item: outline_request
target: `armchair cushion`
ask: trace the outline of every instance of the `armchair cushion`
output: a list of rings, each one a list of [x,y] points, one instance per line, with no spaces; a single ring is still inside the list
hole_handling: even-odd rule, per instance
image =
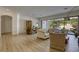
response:
[[[40,38],[45,39],[49,38],[49,34],[44,31],[45,30],[40,29],[38,30],[37,31],[37,37]]]

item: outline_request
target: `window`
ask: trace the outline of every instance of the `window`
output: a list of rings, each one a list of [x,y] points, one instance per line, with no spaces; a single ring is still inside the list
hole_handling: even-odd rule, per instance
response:
[[[42,21],[42,29],[46,30],[47,32],[48,28],[48,22],[49,21],[46,20]]]

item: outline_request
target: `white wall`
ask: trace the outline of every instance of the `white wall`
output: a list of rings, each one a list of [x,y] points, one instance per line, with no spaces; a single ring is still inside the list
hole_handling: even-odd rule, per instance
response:
[[[17,31],[17,25],[16,27],[17,23],[17,13],[13,12],[14,11],[3,9],[5,8],[0,7],[0,37],[1,35],[1,16],[4,15],[12,16],[12,34],[14,35],[18,34]]]
[[[27,32],[25,31],[25,27],[26,23],[25,25],[25,20],[32,20],[32,25],[36,25],[38,22],[38,20],[34,18],[30,17],[26,17],[21,19],[20,17],[22,17],[20,15],[15,12],[14,12],[10,10],[8,10],[4,8],[0,7],[0,37],[1,35],[1,16],[4,15],[12,16],[12,34],[14,35],[18,35],[16,34]]]
[[[19,34],[20,33],[25,33],[26,31],[25,26],[26,28],[25,24],[26,25],[25,23],[27,23],[24,21],[28,20],[32,20],[32,25],[36,25],[38,22],[38,20],[34,18],[30,17],[26,17],[22,19],[20,19],[21,16],[15,12],[11,11],[12,10],[7,10],[3,8],[0,8],[0,37],[1,35],[1,16],[4,15],[12,16],[12,34],[15,35]],[[1,9],[2,9],[2,10],[1,11]]]
[[[20,25],[19,29],[19,33],[26,33],[26,20],[20,20],[20,24],[19,27]]]
[[[32,22],[32,26],[37,24],[38,23],[38,19],[33,18],[29,17],[30,18],[26,17],[25,19],[20,19],[20,23],[19,27],[20,25],[19,29],[19,33],[26,33],[26,20],[31,20]]]

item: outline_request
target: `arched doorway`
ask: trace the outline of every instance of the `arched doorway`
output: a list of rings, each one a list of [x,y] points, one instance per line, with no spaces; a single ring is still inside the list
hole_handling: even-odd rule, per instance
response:
[[[12,34],[12,17],[7,15],[2,15],[1,18],[1,34]]]

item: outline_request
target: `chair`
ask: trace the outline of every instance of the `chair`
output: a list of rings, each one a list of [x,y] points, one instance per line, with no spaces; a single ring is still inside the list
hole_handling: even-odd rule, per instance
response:
[[[49,33],[47,33],[42,29],[38,29],[37,32],[37,38],[46,39],[50,38],[49,37]]]

